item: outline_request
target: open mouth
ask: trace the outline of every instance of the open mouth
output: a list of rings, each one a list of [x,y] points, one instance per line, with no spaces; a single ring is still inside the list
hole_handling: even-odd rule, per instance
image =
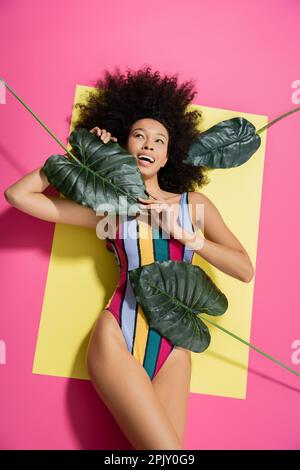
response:
[[[148,166],[154,163],[155,159],[152,157],[150,157],[146,155],[140,154],[142,155],[138,155],[138,159],[142,162],[148,163],[147,167]]]

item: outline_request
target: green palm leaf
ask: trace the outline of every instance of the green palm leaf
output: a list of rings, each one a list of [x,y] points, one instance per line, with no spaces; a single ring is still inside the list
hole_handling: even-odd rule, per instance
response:
[[[257,131],[253,124],[245,118],[237,117],[222,121],[202,133],[192,144],[189,149],[187,158],[182,162],[194,166],[205,166],[208,168],[228,168],[237,167],[248,161],[260,146],[261,142],[260,134],[280,120],[300,110],[299,106],[274,119]]]
[[[144,181],[134,157],[125,150],[117,143],[111,141],[105,144],[96,136],[84,128],[77,128],[70,134],[69,141],[74,151],[75,156],[67,158],[63,155],[52,155],[45,162],[43,169],[50,183],[65,196],[80,204],[91,208],[96,211],[106,212],[116,214],[134,215],[140,210],[137,200],[138,196],[147,199]]]
[[[195,352],[202,352],[209,346],[211,338],[208,328],[199,317],[199,313],[206,313],[214,316],[224,314],[228,307],[228,302],[226,297],[200,267],[185,262],[173,261],[157,262],[152,263],[129,271],[129,277],[136,299],[142,306],[150,327],[154,329],[160,334],[168,339],[176,346],[180,346]],[[213,325],[227,334],[248,346],[290,372],[300,377],[298,372],[227,329],[204,316],[203,320]]]
[[[205,131],[194,141],[189,150],[187,158],[182,162],[194,166],[205,166],[211,168],[228,168],[240,166],[248,160],[254,154],[261,144],[261,140],[260,136],[256,134],[256,129],[254,125],[246,119],[241,117],[237,117],[220,122],[217,124]]]
[[[227,310],[228,302],[226,297],[201,268],[189,263],[169,260],[161,262],[155,262],[129,271],[129,277],[136,299],[142,306],[150,326],[168,339],[174,344],[191,350],[195,352],[202,352],[210,345],[210,334],[208,328],[197,315],[201,312],[216,316],[221,315]]]

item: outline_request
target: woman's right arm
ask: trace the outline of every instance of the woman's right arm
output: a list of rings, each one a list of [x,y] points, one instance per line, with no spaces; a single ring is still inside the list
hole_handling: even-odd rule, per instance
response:
[[[42,193],[50,184],[42,166],[38,168],[27,174],[15,183],[7,188],[4,192],[6,200],[14,207],[28,214],[46,221],[58,223],[76,225],[91,228],[96,228],[97,223],[106,216],[102,215],[97,216],[95,211],[74,201],[63,196],[49,196]]]

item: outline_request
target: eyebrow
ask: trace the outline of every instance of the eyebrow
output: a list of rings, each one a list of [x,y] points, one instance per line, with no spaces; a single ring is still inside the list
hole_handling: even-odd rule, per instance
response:
[[[135,128],[132,132],[136,131],[137,130],[144,130],[142,131],[146,130],[143,128]],[[160,133],[156,133],[156,135],[160,135],[166,138],[167,140],[167,138],[164,134]]]

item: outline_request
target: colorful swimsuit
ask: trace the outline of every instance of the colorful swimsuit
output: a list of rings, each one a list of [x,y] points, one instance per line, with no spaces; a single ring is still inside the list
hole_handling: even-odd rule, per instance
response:
[[[173,237],[163,238],[161,232],[140,219],[130,217],[121,219],[116,232],[116,239],[106,239],[106,248],[114,253],[118,264],[120,276],[116,289],[104,308],[110,311],[118,321],[129,351],[142,365],[152,381],[170,354],[174,346],[168,339],[162,336],[156,331],[150,328],[142,308],[135,298],[129,279],[128,272],[133,269],[157,261],[174,260],[192,263],[194,251]],[[179,218],[180,226],[192,233],[194,229],[191,219],[188,203],[188,192],[183,192],[180,197]]]

